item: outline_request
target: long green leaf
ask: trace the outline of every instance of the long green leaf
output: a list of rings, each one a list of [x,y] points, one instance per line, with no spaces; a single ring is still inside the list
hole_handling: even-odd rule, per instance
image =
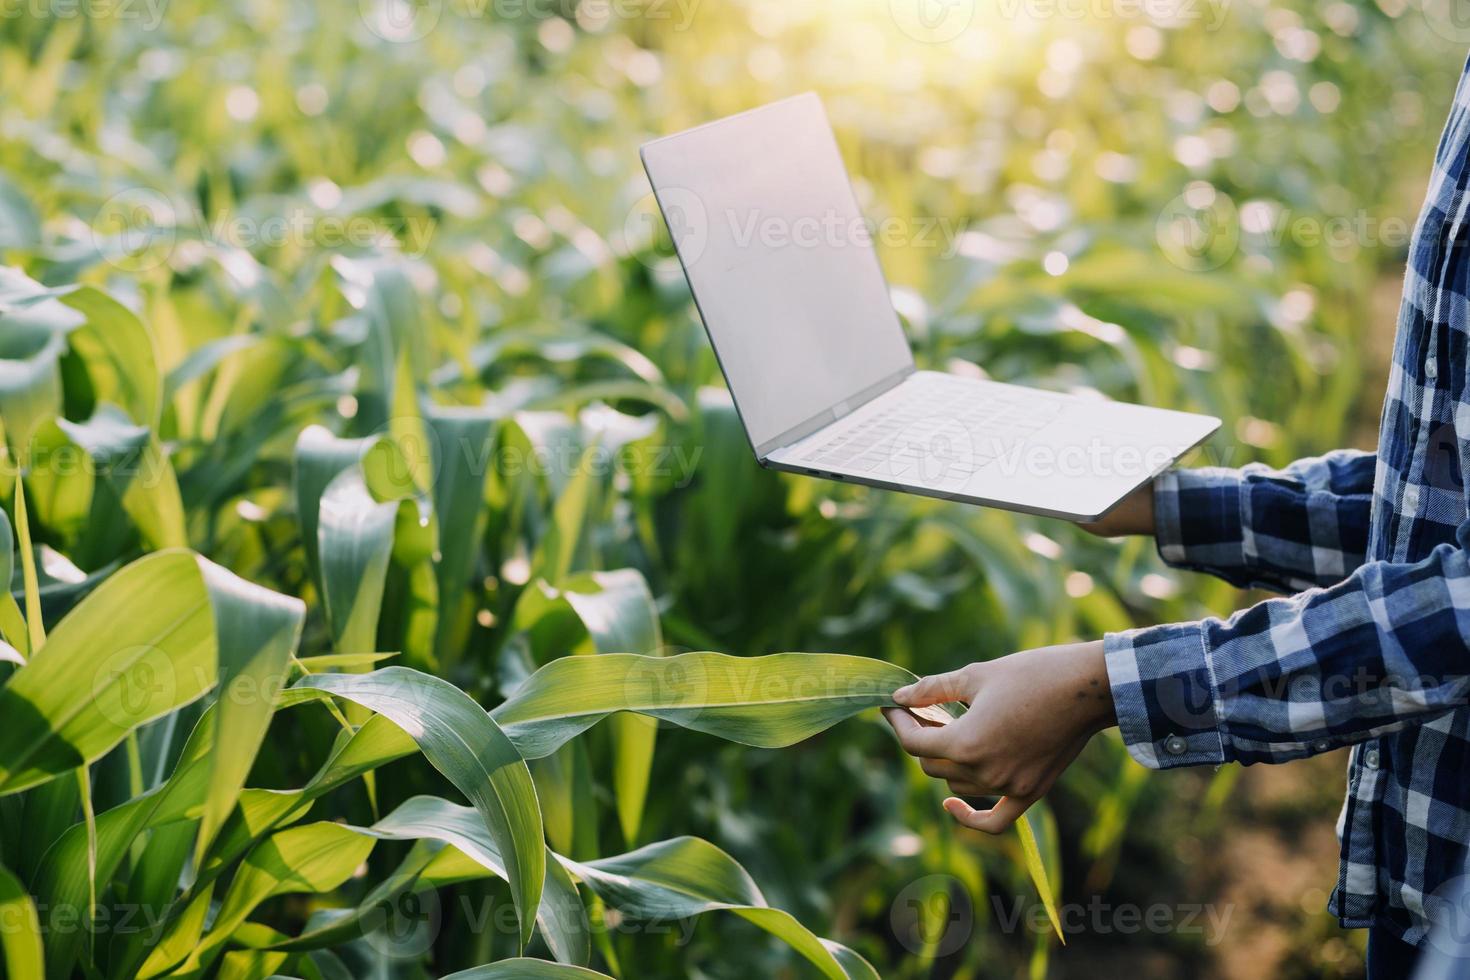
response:
[[[491,874],[502,878],[506,877],[504,861],[494,838],[487,836],[483,823],[473,809],[458,807],[435,797],[413,797],[364,832],[383,839],[414,840],[432,840],[453,846]],[[554,955],[562,962],[586,964],[590,956],[590,925],[575,885],[567,871],[548,849],[546,884],[536,918],[542,933]],[[465,832],[462,816],[468,816],[474,833]]]
[[[595,892],[610,907],[631,919],[666,922],[723,910],[741,916],[781,940],[835,980],[876,980],[877,975],[860,956],[843,946],[816,937],[786,912],[770,907],[749,874],[728,854],[704,840],[685,837],[653,844],[624,855],[583,863],[555,854],[555,861]],[[457,851],[491,868],[498,863],[498,852],[473,810],[436,798],[418,796],[381,821],[377,829],[397,830],[412,838],[429,834],[453,846]]]
[[[298,645],[306,611],[301,601],[283,596],[239,578],[214,564],[201,564],[213,614],[217,643],[218,681],[221,693],[210,783],[205,800],[195,852],[196,864],[200,862],[217,832],[232,811],[274,714],[276,694],[284,687],[290,660]]]
[[[133,729],[196,699],[214,686],[217,675],[214,623],[197,556],[176,550],[147,556],[112,575],[58,624],[47,642],[0,692],[0,774],[0,795],[25,790],[102,756]]]
[[[650,656],[662,655],[663,641],[657,607],[643,574],[630,568],[611,572],[595,572],[565,584],[564,597],[588,631],[598,653],[629,653]],[[651,773],[657,733],[657,720],[631,713],[620,713],[610,720],[613,738],[613,778],[619,822],[625,843],[631,846],[637,840]]]
[[[541,668],[492,713],[526,758],[541,758],[614,712],[631,711],[740,743],[763,747],[784,747],[803,740],[869,707],[892,705],[891,692],[913,681],[913,675],[903,668],[877,660],[836,654],[789,653],[747,658],[704,652],[664,658],[622,654],[561,658]]]
[[[184,820],[198,808],[208,789],[210,774],[210,753],[215,741],[216,711],[208,710],[191,733],[173,774],[164,784],[117,807],[99,814],[96,820],[96,872],[99,880],[110,881],[138,837],[149,829]],[[88,906],[89,882],[88,837],[84,823],[71,826],[45,854],[35,885],[36,893],[50,909],[82,909]],[[46,934],[46,949],[49,968],[48,977],[59,980],[70,975],[84,935],[83,929],[55,929]]]
[[[99,402],[110,402],[122,406],[135,422],[153,430],[158,424],[162,395],[162,379],[152,334],[136,314],[110,296],[92,287],[83,286],[65,295],[63,302],[83,315],[87,321],[69,336],[69,345],[82,359],[87,369],[91,386]]]
[[[66,334],[82,324],[84,317],[48,295],[44,289],[14,270],[5,270],[4,281],[0,283],[8,298],[19,297],[16,302],[0,309],[0,414],[12,461],[26,462],[31,439],[39,426],[60,414],[62,402],[60,359],[66,348]]]
[[[34,901],[16,876],[0,864],[0,946],[3,950],[7,976],[18,980],[44,977],[44,961],[40,923]]]
[[[376,649],[376,636],[388,566],[392,555],[395,523],[398,509],[396,503],[381,503],[372,498],[360,468],[353,466],[336,476],[321,497],[318,532],[325,605],[335,640],[335,649],[345,654],[366,653]]]
[[[412,736],[427,759],[471,800],[501,849],[520,924],[521,947],[530,941],[545,879],[545,852],[541,814],[528,767],[510,740],[480,706],[449,682],[406,668],[391,667],[363,675],[310,675],[299,682],[295,689],[320,691],[348,700],[389,718]]]
[[[433,503],[439,527],[450,530],[443,536],[435,568],[441,605],[435,640],[435,654],[440,663],[455,662],[466,615],[465,600],[471,593],[468,587],[485,518],[485,486],[490,472],[491,450],[499,415],[492,409],[430,406],[423,416],[434,454]]]
[[[322,497],[338,475],[359,463],[365,453],[376,443],[376,439],[340,439],[322,426],[314,425],[302,431],[295,445],[293,482],[298,521],[302,530],[301,540],[319,589],[325,594],[320,556],[319,523]]]
[[[589,969],[527,958],[515,958],[476,967],[446,976],[441,980],[613,980],[606,975]]]
[[[1053,889],[1045,860],[1038,845],[1036,826],[1043,823],[1045,818],[1045,807],[1039,803],[1028,810],[1015,825],[1021,844],[1025,865],[1046,911],[1058,939],[1065,945],[1066,941],[1059,916],[1056,894]]]
[[[332,891],[348,880],[372,851],[375,842],[339,824],[320,822],[287,829],[274,835],[255,848],[245,860],[233,879],[208,930],[199,944],[186,958],[176,972],[182,975],[204,972],[223,949],[230,936],[260,903],[273,896],[301,892],[318,894]]]

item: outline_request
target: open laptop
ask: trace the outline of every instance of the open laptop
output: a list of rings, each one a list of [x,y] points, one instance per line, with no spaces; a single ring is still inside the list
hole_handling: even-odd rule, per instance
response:
[[[735,404],[760,465],[796,473],[1084,522],[1095,520],[1220,427],[1216,418],[917,369],[822,105],[814,94],[804,94],[645,144],[641,157]]]

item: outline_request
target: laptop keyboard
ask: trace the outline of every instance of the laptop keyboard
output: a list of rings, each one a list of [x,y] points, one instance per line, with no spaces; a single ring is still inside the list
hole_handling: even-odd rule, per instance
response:
[[[875,476],[911,477],[933,482],[963,482],[983,464],[1006,453],[1055,419],[1062,410],[1063,401],[1030,390],[980,384],[963,379],[947,380],[930,376],[923,384],[913,385],[879,409],[836,424],[813,439],[811,447],[794,461],[815,468],[841,468]]]

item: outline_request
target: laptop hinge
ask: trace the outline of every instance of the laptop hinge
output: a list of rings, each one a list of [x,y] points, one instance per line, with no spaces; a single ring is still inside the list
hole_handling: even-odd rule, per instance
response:
[[[786,446],[799,441],[831,424],[896,386],[917,370],[912,363],[897,372],[867,387],[755,448],[756,457],[762,461],[770,454]]]

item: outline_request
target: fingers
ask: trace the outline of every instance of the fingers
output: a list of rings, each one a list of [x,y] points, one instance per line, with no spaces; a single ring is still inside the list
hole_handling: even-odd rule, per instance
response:
[[[894,730],[903,749],[910,754],[918,757],[941,758],[945,756],[944,748],[949,741],[948,730],[943,727],[935,727],[923,725],[906,711],[898,709],[885,709],[883,713],[886,719]]]
[[[945,800],[943,806],[956,821],[966,827],[992,835],[999,834],[1010,828],[1036,800],[1010,796],[1002,797],[990,810],[977,810],[961,799],[952,797]]]
[[[968,667],[953,671],[925,677],[894,692],[893,697],[896,703],[910,707],[921,707],[955,701],[968,702],[972,697],[976,687],[974,671]]]
[[[974,782],[974,774],[972,769],[947,759],[937,758],[919,758],[921,769],[929,776],[951,782]]]

